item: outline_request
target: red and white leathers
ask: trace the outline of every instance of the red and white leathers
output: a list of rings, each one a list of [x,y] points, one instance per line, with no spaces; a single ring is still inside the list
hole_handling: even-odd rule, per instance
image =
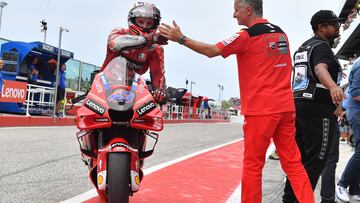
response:
[[[130,29],[120,28],[116,28],[112,30],[108,38],[107,50],[107,54],[103,65],[100,70],[101,72],[111,60],[116,57],[121,55],[122,57],[126,58],[129,62],[128,66],[135,69],[135,72],[141,75],[144,74],[150,67],[150,73],[152,85],[154,90],[166,91],[165,81],[164,58],[164,51],[162,46],[153,42],[154,41],[153,37],[152,37],[154,33],[144,34],[145,35],[138,34]]]

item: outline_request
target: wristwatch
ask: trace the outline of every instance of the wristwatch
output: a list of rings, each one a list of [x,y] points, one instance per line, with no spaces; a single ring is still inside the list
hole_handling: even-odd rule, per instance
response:
[[[184,35],[183,35],[179,38],[178,42],[179,44],[184,45],[185,41],[187,37]]]

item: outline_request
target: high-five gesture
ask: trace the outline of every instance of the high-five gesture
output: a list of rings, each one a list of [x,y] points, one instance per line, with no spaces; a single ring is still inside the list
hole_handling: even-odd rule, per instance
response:
[[[180,39],[185,36],[182,33],[180,28],[174,20],[173,22],[173,26],[169,25],[165,23],[160,23],[162,24],[158,27],[160,31],[162,36],[166,37],[167,39],[175,42],[179,42],[180,44]]]

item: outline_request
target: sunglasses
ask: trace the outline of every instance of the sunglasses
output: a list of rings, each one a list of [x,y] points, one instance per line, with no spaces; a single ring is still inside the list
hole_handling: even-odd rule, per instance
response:
[[[322,25],[326,26],[330,25],[335,27],[338,28],[342,25],[341,24],[340,22],[333,22],[329,23],[325,23]]]

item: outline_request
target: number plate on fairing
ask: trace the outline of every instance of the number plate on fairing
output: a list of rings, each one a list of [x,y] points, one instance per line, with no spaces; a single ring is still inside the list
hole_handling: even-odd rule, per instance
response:
[[[122,101],[127,104],[130,104],[134,102],[135,94],[131,91],[129,91],[121,89],[117,89],[109,96],[107,100],[112,103],[119,103],[119,101]]]

